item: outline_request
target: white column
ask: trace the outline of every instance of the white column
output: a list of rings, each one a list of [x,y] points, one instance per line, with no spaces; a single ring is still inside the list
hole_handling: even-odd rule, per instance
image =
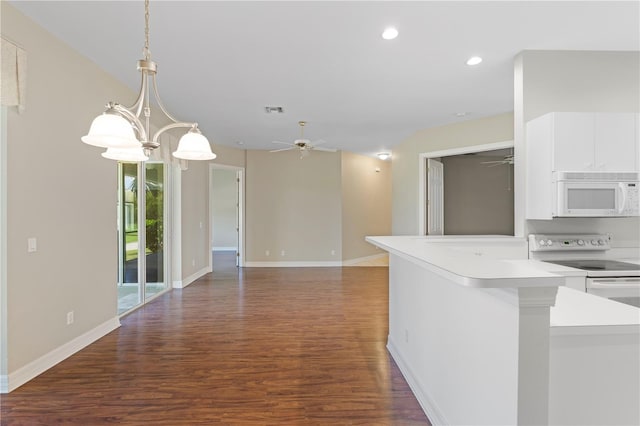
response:
[[[518,357],[518,425],[548,425],[549,366],[550,307],[554,305],[558,287],[544,287],[542,288],[518,288],[519,310]]]

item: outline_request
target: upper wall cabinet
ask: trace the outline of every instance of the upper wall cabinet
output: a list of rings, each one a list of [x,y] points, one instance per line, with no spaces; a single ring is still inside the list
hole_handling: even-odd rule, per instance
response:
[[[541,150],[550,153],[550,165],[530,164],[534,166],[551,167],[551,171],[640,171],[640,144],[638,136],[638,114],[630,113],[589,113],[557,112],[544,115],[527,123],[527,150]]]
[[[640,142],[638,130],[640,114],[626,113],[628,114],[616,113],[596,113],[594,131],[595,138],[594,163],[596,170],[613,171],[640,171]]]
[[[553,172],[640,172],[640,113],[589,113],[555,112],[546,114],[528,122],[526,130],[526,195],[526,219],[552,219],[558,190],[554,184]]]

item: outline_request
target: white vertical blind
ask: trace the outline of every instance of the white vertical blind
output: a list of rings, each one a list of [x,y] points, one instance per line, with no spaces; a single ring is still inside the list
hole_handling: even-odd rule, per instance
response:
[[[2,37],[1,40],[1,55],[2,59],[1,63],[0,92],[1,104],[5,106],[17,106],[19,112],[23,112],[26,105],[26,79],[27,57],[26,52],[22,48]]]

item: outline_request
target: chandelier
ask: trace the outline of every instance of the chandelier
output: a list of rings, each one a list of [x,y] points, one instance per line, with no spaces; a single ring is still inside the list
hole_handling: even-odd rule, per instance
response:
[[[178,159],[189,160],[210,160],[216,158],[216,154],[212,153],[208,139],[199,131],[197,123],[182,122],[174,118],[166,109],[159,96],[156,82],[157,64],[151,60],[149,48],[149,0],[145,0],[145,43],[143,51],[143,59],[138,61],[137,68],[141,73],[142,78],[139,93],[135,102],[132,106],[127,107],[114,102],[108,102],[104,113],[95,118],[90,127],[89,133],[81,138],[84,143],[108,149],[101,155],[106,158],[126,162],[138,162],[148,160],[151,152],[160,146],[159,139],[160,135],[169,130],[177,128],[188,128],[188,132],[180,138],[177,149],[172,155]],[[151,115],[150,96],[151,90],[159,108],[171,122],[151,135],[150,130],[150,119]]]

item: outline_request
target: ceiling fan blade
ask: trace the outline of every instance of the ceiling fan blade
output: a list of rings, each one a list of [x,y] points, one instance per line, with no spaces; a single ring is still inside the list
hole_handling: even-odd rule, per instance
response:
[[[272,141],[272,143],[277,144],[282,144],[286,145],[295,146],[294,144],[286,142],[276,141]]]
[[[268,151],[271,153],[273,153],[278,152],[291,150],[295,148],[293,147],[288,147],[290,148],[285,148],[273,150]]]
[[[317,151],[332,152],[336,152],[337,150],[338,149],[332,148],[315,147],[314,145],[313,149]]]
[[[314,147],[318,145],[325,144],[326,142],[325,140],[319,139],[317,140],[311,142],[311,145],[315,146]]]

